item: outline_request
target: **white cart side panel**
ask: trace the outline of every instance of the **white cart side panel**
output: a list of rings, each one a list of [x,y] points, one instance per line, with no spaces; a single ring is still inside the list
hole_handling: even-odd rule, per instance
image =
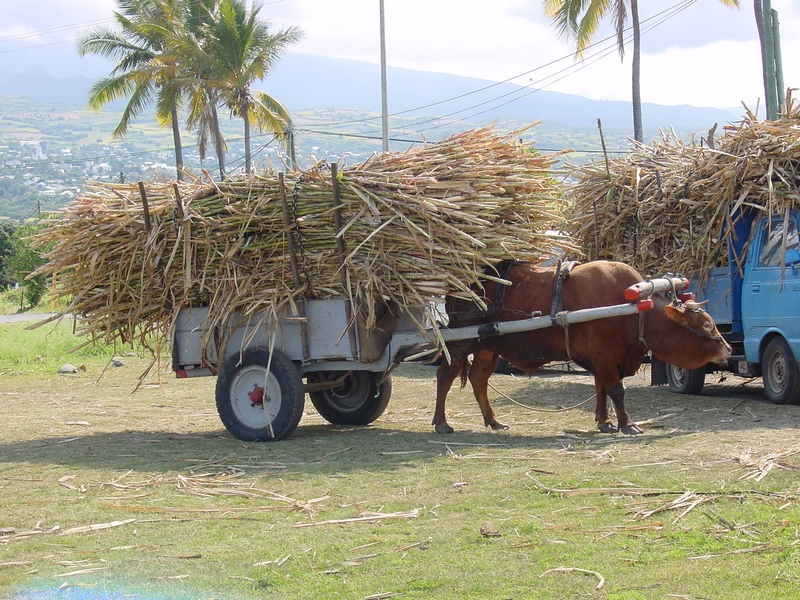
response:
[[[306,302],[305,311],[306,309],[309,353],[311,360],[354,359],[358,357],[357,352],[352,348],[348,329],[347,306],[347,301],[343,299],[329,299],[327,300],[310,300]]]
[[[202,340],[208,337],[205,327],[208,311],[204,306],[195,308],[182,308],[177,315],[173,352],[173,363],[177,365],[203,365],[203,347]],[[212,364],[216,362],[216,349],[213,344],[210,344],[205,357],[206,361]]]
[[[279,320],[274,345],[292,360],[303,361],[302,329],[305,322],[307,332],[309,355],[308,360],[314,361],[335,359],[352,360],[357,358],[352,351],[347,330],[347,318],[346,301],[339,299],[311,300],[305,302],[305,320],[286,310]],[[269,347],[271,343],[269,334],[270,322],[267,314],[262,312],[245,319],[238,312],[229,321],[229,337],[224,353],[226,358],[245,348],[255,346]]]

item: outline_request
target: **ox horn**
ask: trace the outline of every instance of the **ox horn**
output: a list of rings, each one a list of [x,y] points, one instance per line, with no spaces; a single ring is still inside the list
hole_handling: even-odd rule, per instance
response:
[[[693,311],[698,311],[708,304],[709,300],[706,300],[702,302],[697,302],[688,300],[684,303],[688,310]]]

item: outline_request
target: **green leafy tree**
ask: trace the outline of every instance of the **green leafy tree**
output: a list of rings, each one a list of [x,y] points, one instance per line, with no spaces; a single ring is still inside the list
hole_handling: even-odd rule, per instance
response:
[[[632,92],[634,139],[643,142],[643,129],[641,105],[641,97],[640,54],[641,38],[638,8],[638,0],[543,0],[544,12],[554,23],[559,34],[565,37],[573,37],[576,42],[577,55],[581,57],[589,45],[602,20],[608,17],[613,21],[617,38],[617,44],[621,60],[624,56],[626,25],[630,11],[633,50],[632,55]],[[739,0],[719,0],[724,6],[739,7]]]
[[[41,226],[36,224],[25,224],[17,228],[9,238],[10,249],[3,262],[3,270],[5,277],[13,283],[18,283],[24,290],[30,308],[36,306],[45,294],[47,287],[47,281],[43,274],[28,277],[46,262],[39,250],[32,245],[29,237],[38,232]]]
[[[178,41],[176,53],[187,58],[189,75],[195,77],[194,94],[189,104],[189,124],[198,130],[198,139],[202,157],[208,140],[214,141],[222,177],[224,177],[224,143],[219,132],[219,119],[217,106],[221,104],[228,108],[234,116],[242,118],[244,124],[245,170],[251,172],[251,127],[283,136],[291,126],[291,117],[281,103],[265,93],[251,89],[253,83],[264,78],[279,60],[287,47],[301,39],[303,33],[296,27],[270,32],[269,22],[259,19],[261,6],[255,5],[249,8],[243,0],[220,0],[212,10],[208,10],[195,34]]]
[[[128,98],[120,122],[113,132],[114,137],[121,138],[125,136],[132,122],[148,106],[155,103],[157,119],[161,125],[172,127],[177,177],[182,178],[183,161],[179,114],[182,98],[182,89],[177,80],[180,66],[178,58],[164,51],[176,28],[193,18],[193,9],[199,0],[117,0],[120,11],[113,13],[121,32],[104,26],[91,30],[79,40],[78,49],[80,55],[97,54],[117,61],[109,76],[99,79],[90,89],[89,106],[97,110],[109,103],[124,98]]]
[[[302,31],[296,27],[270,32],[268,21],[259,20],[260,6],[254,6],[250,10],[242,0],[221,0],[215,16],[206,33],[206,49],[212,60],[212,75],[222,100],[233,115],[242,119],[244,124],[245,168],[248,174],[251,170],[251,126],[282,136],[291,124],[291,117],[280,102],[263,92],[253,90],[252,86],[255,81],[264,79],[279,60],[288,46],[301,40]]]
[[[4,267],[6,259],[10,255],[12,247],[11,241],[11,237],[16,229],[15,225],[9,221],[0,221],[0,289],[4,289],[13,284],[14,282],[6,276]]]

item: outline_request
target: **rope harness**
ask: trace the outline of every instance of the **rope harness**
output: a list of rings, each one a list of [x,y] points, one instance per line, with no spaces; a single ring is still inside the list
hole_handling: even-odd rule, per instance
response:
[[[572,362],[569,337],[569,325],[566,318],[566,311],[563,310],[563,284],[569,277],[574,267],[581,263],[574,261],[563,262],[559,259],[554,273],[552,297],[551,312],[550,317],[552,326],[560,326],[564,329],[565,342],[565,346],[568,359]]]

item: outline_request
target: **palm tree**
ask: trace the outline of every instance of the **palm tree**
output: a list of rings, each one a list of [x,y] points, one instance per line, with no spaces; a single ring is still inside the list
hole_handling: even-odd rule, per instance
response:
[[[114,137],[121,138],[125,136],[131,123],[149,105],[155,102],[157,119],[163,126],[172,126],[177,178],[182,180],[183,158],[178,114],[181,101],[181,89],[176,83],[178,62],[165,52],[168,40],[175,26],[186,15],[186,6],[182,0],[117,0],[120,11],[114,14],[121,31],[101,27],[91,30],[79,40],[78,51],[80,55],[97,54],[117,61],[109,76],[99,79],[90,89],[89,106],[98,111],[108,103],[125,97],[129,98],[118,125],[112,133]]]
[[[220,143],[218,117],[216,113],[217,103],[224,104],[234,116],[242,118],[244,123],[245,169],[248,174],[251,170],[251,126],[283,136],[291,125],[290,115],[278,101],[263,92],[253,90],[252,85],[255,81],[263,79],[275,65],[287,47],[302,38],[302,32],[296,27],[269,32],[269,22],[258,19],[261,7],[255,4],[249,10],[244,0],[220,0],[213,13],[209,13],[202,37],[197,43],[184,48],[190,57],[191,68],[203,83],[200,87],[206,103],[199,100],[192,106],[196,111],[190,113],[190,120],[204,131],[212,134],[221,164],[222,144]]]
[[[543,0],[544,13],[552,19],[560,35],[576,38],[576,53],[579,57],[586,50],[598,28],[600,21],[608,15],[613,20],[617,37],[617,44],[621,60],[624,56],[625,34],[629,6],[632,26],[633,44],[632,69],[632,95],[634,130],[634,139],[639,142],[643,142],[643,130],[641,108],[640,77],[640,24],[638,12],[638,0]],[[719,0],[723,5],[739,8],[739,0]]]

